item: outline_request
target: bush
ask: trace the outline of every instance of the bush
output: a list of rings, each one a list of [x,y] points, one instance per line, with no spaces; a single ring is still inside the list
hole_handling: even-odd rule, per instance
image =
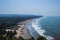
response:
[[[40,36],[36,39],[39,40],[47,40],[45,37],[41,36]]]
[[[28,40],[34,40],[33,36],[31,39]]]

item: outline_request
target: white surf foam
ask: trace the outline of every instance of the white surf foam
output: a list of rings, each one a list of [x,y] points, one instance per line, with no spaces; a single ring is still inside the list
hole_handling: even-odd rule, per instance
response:
[[[50,36],[44,35],[45,31],[45,30],[41,28],[41,24],[39,23],[41,19],[40,18],[38,19],[33,19],[32,24],[32,26],[39,35],[46,37],[47,40],[53,40],[54,38]]]

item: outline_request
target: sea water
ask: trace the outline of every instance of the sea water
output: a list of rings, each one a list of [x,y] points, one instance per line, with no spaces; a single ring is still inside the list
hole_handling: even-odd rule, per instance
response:
[[[46,33],[44,34],[49,35],[53,37],[57,37],[60,38],[60,16],[49,16],[51,17],[47,17],[42,20],[41,19],[41,23],[40,21],[42,27],[40,27],[46,31]]]
[[[36,38],[38,37],[38,35],[46,37],[47,40],[54,40],[54,37],[60,37],[60,33],[59,35],[60,31],[60,17],[56,17],[58,16],[54,17],[49,17],[41,18],[33,19],[28,25],[28,29],[31,35]]]

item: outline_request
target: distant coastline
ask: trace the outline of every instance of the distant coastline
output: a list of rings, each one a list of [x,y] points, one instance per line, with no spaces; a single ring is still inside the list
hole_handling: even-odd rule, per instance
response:
[[[0,19],[0,30],[4,32],[5,32],[6,35],[4,36],[8,36],[12,38],[13,36],[12,35],[13,33],[15,37],[18,38],[21,36],[22,37],[25,39],[29,39],[33,36],[30,35],[26,26],[27,23],[28,25],[28,21],[29,22],[33,19],[35,19],[43,16],[37,16],[33,15],[35,16],[31,15],[20,15],[22,16],[18,15],[14,15],[10,14],[11,15],[7,14],[3,15],[5,14],[1,14]],[[0,33],[4,35],[2,32]],[[6,33],[5,31],[6,29]],[[12,33],[11,34],[11,32],[12,32]]]

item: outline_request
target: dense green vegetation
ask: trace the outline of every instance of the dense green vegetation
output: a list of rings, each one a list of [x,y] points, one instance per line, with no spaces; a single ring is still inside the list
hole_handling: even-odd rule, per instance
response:
[[[45,37],[41,36],[40,36],[36,39],[39,40],[47,40]]]
[[[12,32],[13,31],[8,32],[4,31],[6,32],[0,35],[0,40],[13,40],[17,38],[14,38],[14,36],[16,33],[16,31]]]
[[[5,15],[7,14],[1,16],[0,14],[0,29],[1,29],[5,28],[3,29],[8,28],[12,28],[12,27],[17,25],[18,22],[21,22],[25,20],[30,19],[41,17],[42,16],[33,16],[29,15],[31,16],[25,15]]]

